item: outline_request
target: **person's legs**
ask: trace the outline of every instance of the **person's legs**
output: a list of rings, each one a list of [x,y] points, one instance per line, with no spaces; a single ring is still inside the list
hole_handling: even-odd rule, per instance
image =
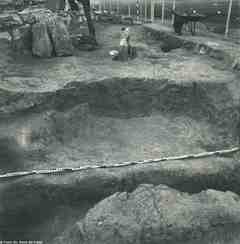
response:
[[[120,46],[119,55],[119,60],[123,61],[127,61],[128,59],[128,48],[125,46]]]
[[[193,35],[197,34],[196,33],[196,22],[194,22],[193,25]]]
[[[131,57],[131,45],[129,43],[127,48],[128,54],[128,56]]]

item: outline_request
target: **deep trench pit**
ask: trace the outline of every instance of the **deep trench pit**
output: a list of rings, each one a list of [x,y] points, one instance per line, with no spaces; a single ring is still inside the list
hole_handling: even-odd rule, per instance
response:
[[[81,83],[72,83],[55,93],[41,94],[41,98],[35,97],[36,103],[32,108],[14,114],[3,119],[0,128],[2,137],[0,141],[1,173],[24,170],[45,169],[60,167],[75,167],[105,163],[109,164],[130,161],[141,160],[223,149],[236,145],[238,141],[237,133],[239,114],[238,106],[235,102],[230,91],[225,83],[181,83],[165,81],[134,79],[116,79],[87,84]],[[9,208],[4,205],[0,225],[2,231],[0,235],[3,239],[20,239],[43,240],[49,243],[67,227],[83,217],[89,208],[103,197],[101,196],[91,199],[83,201],[84,196],[78,197],[73,191],[78,190],[77,181],[69,185],[62,180],[59,185],[54,175],[54,179],[48,180],[39,188],[42,177],[22,183],[17,180],[14,184],[4,183],[0,188],[5,205],[11,203]],[[123,184],[133,184],[122,189],[132,189],[139,183],[146,183],[145,180],[127,181]],[[188,187],[180,189],[184,191],[196,192],[203,189],[190,189],[188,183]],[[208,183],[213,187],[222,189],[218,182],[212,182]],[[98,180],[94,181],[94,175],[91,175],[92,186],[97,188]],[[121,188],[113,183],[112,193]],[[231,190],[232,181],[226,186],[226,190]],[[27,98],[19,96],[17,103]],[[110,187],[107,180],[103,184],[106,188]],[[86,185],[85,192],[89,190]],[[53,192],[54,187],[58,190]],[[109,195],[108,191],[105,196]]]
[[[8,163],[2,165],[0,172],[5,173],[10,171],[53,168],[58,167],[77,167],[83,164],[109,163],[157,158],[165,156],[171,156],[223,149],[237,144],[236,130],[238,123],[238,108],[225,84],[190,83],[182,84],[166,81],[149,81],[129,79],[117,79],[88,84],[70,84],[56,93],[44,94],[39,104],[28,111],[3,120],[0,127],[2,137],[0,142],[2,159],[7,158]]]

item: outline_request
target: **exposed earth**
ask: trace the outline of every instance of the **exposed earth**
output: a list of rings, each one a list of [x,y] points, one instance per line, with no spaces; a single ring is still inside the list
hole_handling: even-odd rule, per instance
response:
[[[238,145],[239,133],[239,93],[239,73],[231,70],[223,62],[181,48],[165,53],[161,51],[161,43],[155,40],[138,25],[131,28],[133,46],[137,46],[138,54],[136,59],[126,62],[112,61],[108,52],[118,48],[121,25],[97,24],[99,48],[91,52],[76,50],[74,56],[48,59],[38,59],[26,54],[24,57],[12,52],[9,41],[4,34],[0,40],[0,93],[0,109],[1,113],[0,128],[0,142],[1,174],[22,170],[45,169],[61,167],[79,167],[84,165],[109,164],[127,161],[143,160],[224,149]],[[238,174],[240,168],[239,154],[225,158],[208,158],[198,162],[169,162],[169,166],[148,166],[136,174],[137,169],[125,169],[121,171],[97,172],[87,174],[42,177],[17,179],[10,182],[2,182],[0,188],[0,239],[39,239],[48,243],[59,242],[56,238],[64,232],[69,239],[62,243],[78,243],[82,239],[70,240],[68,232],[70,227],[83,219],[89,209],[100,200],[118,191],[132,191],[140,184],[150,183],[155,185],[166,184],[185,192],[196,193],[210,188],[222,191],[228,190],[240,194]],[[240,216],[235,197],[231,195],[234,209],[232,213]],[[220,192],[218,196],[224,196],[221,201],[225,202],[225,193]],[[237,218],[230,223],[237,226],[239,222]],[[118,243],[134,243],[125,241],[120,238]],[[91,232],[91,225],[85,233]],[[172,240],[166,243],[177,243]],[[142,241],[136,243],[151,243]]]

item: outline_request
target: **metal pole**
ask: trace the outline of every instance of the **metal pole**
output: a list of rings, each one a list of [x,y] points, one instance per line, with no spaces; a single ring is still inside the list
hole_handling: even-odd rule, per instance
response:
[[[128,15],[130,18],[131,14],[131,6],[132,5],[128,4]]]
[[[225,35],[226,39],[228,37],[229,29],[230,22],[231,18],[232,5],[233,1],[231,0],[229,2],[228,14],[226,24]]]
[[[163,24],[164,24],[165,14],[165,0],[162,0],[162,21],[161,19],[162,23]]]
[[[176,6],[176,0],[173,0],[173,8],[172,8],[175,12]],[[172,14],[172,24],[174,24],[175,16],[176,15]]]
[[[155,0],[151,0],[151,21],[154,22],[154,18],[155,6]]]

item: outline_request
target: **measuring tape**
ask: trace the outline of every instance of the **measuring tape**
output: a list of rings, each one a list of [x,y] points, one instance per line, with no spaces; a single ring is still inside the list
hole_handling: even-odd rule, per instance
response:
[[[85,171],[89,170],[104,169],[109,169],[125,167],[140,165],[158,163],[166,161],[174,161],[178,160],[195,159],[214,156],[222,156],[238,152],[240,149],[239,147],[235,147],[235,148],[210,152],[205,152],[197,154],[191,154],[179,156],[171,157],[166,157],[141,161],[126,162],[115,164],[110,164],[92,165],[88,165],[77,168],[61,168],[42,170],[34,170],[30,171],[16,172],[8,173],[0,175],[0,180],[5,180],[14,178],[27,176],[34,175],[59,175],[69,173]],[[101,163],[103,162],[98,162]]]

